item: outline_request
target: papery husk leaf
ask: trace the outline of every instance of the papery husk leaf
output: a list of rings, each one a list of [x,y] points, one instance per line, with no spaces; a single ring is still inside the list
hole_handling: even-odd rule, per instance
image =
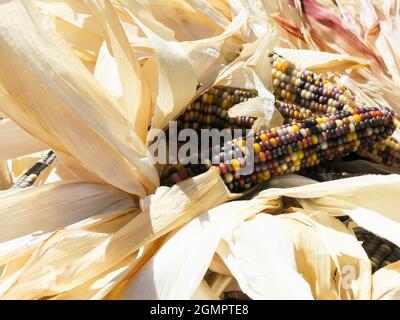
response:
[[[136,3],[125,1],[121,1],[126,7],[130,16],[138,25],[152,42],[157,52],[158,70],[159,74],[158,81],[158,94],[151,123],[152,128],[156,128],[163,129],[168,125],[169,121],[173,120],[178,116],[191,100],[194,96],[197,84],[197,79],[192,65],[187,55],[178,42],[165,40],[155,33],[146,23],[140,19],[140,15],[143,10]]]
[[[233,280],[231,276],[227,276],[222,274],[214,273],[211,274],[211,275],[207,277],[207,282],[210,286],[211,290],[214,292],[217,297],[220,297],[228,286],[232,281]]]
[[[182,42],[182,45],[192,62],[198,81],[203,83],[204,90],[209,88],[215,81],[220,71],[235,58],[236,52],[240,50],[240,46],[242,45],[242,41],[239,36],[240,34],[240,30],[247,21],[248,17],[248,13],[244,11],[237,15],[227,27],[224,32],[217,36],[199,40]],[[197,92],[196,98],[199,94]],[[232,52],[235,54],[232,56]]]
[[[59,18],[55,18],[54,25],[55,23],[55,28],[72,47],[77,55],[87,67],[95,63],[102,43],[102,38],[98,35],[94,34],[65,21],[65,20]],[[87,68],[91,71],[92,71],[92,68]]]
[[[297,271],[294,252],[295,248],[295,244],[288,230],[285,230],[284,221],[272,216],[261,214],[250,220],[243,223],[224,237],[224,240],[220,244],[217,251],[239,284],[243,292],[253,299],[313,299],[312,294],[308,284]]]
[[[205,280],[201,280],[200,284],[195,292],[192,297],[193,300],[220,300],[218,296],[212,289]]]
[[[121,101],[123,93],[122,89],[121,80],[119,76],[118,70],[115,58],[113,57],[108,48],[106,40],[104,41],[101,46],[94,71],[94,76],[97,81],[102,85],[104,89],[118,101]]]
[[[144,143],[150,121],[152,108],[149,104],[150,101],[147,95],[148,91],[142,87],[147,84],[142,81],[142,70],[136,57],[133,53],[128,40],[121,23],[110,1],[88,0],[87,4],[104,28],[111,45],[114,55],[122,90],[122,94],[121,101],[125,109],[126,114],[135,131]]]
[[[137,23],[136,18],[140,20],[144,24],[154,33],[165,40],[170,41],[175,40],[175,31],[166,26],[158,21],[154,16],[149,7],[152,4],[147,0],[145,0],[140,2],[136,1],[120,0],[116,0],[121,6],[121,10],[127,10],[126,13],[132,20],[133,22]],[[134,16],[130,15],[133,14]],[[137,26],[141,27],[140,25]]]
[[[0,8],[2,40],[0,44],[2,53],[0,59],[14,62],[1,69],[0,75],[1,85],[9,100],[13,102],[13,109],[0,106],[13,120],[40,139],[46,142],[56,150],[74,154],[82,163],[104,179],[126,191],[143,196],[158,184],[158,175],[146,155],[146,150],[139,138],[131,129],[127,120],[114,100],[105,93],[63,40],[51,30],[46,30],[40,23],[40,18],[33,7],[27,1],[3,3]],[[33,117],[37,119],[37,123],[26,120]],[[18,37],[10,38],[10,34],[19,33]],[[16,19],[24,22],[16,25]],[[39,102],[36,97],[43,97]]]
[[[7,161],[0,160],[0,190],[4,190],[9,188],[10,187],[11,187],[13,180],[9,169]]]
[[[399,223],[400,219],[396,208],[400,205],[400,200],[397,195],[397,191],[400,186],[400,175],[368,175],[357,177],[349,178],[292,188],[282,189],[285,185],[286,176],[272,182],[270,186],[275,186],[278,180],[280,188],[272,188],[261,192],[259,196],[276,197],[277,195],[296,198],[305,209],[312,210],[321,210],[335,216],[348,215],[359,225],[373,233],[378,235],[391,241],[397,245],[400,245],[399,233]]]
[[[400,261],[397,261],[382,268],[375,272],[373,276],[373,281],[372,300],[400,300]]]
[[[203,12],[205,10],[198,10],[191,5],[194,2],[175,0],[152,0],[148,2],[149,10],[155,19],[163,24],[162,25],[167,27],[174,31],[176,40],[179,41],[191,40],[210,37],[223,31],[224,28],[218,24],[216,20]]]
[[[342,54],[336,54],[328,52],[317,51],[313,50],[305,50],[281,48],[276,48],[275,51],[279,54],[302,67],[310,70],[317,73],[324,73],[330,71],[341,72],[348,68],[357,68],[369,65],[370,64],[370,60],[366,58],[358,57]]]
[[[81,285],[76,287],[72,290],[60,294],[52,298],[54,300],[87,300],[112,299],[115,288],[129,276],[132,276],[154,253],[159,246],[159,242],[155,241],[126,258],[120,263],[91,280]]]
[[[10,119],[2,119],[0,122],[0,135],[2,139],[0,146],[0,160],[6,160],[16,158],[28,154],[48,149],[48,146],[39,140],[29,134],[22,129],[18,126]]]
[[[230,24],[230,20],[227,19],[224,15],[219,12],[210,4],[206,2],[199,0],[187,0],[186,2],[191,5],[191,7],[197,11],[202,13],[204,14],[211,19],[221,27],[225,29],[227,29],[228,25]]]
[[[131,208],[135,206],[133,200],[127,195],[111,186],[103,185],[95,185],[77,182],[61,182],[23,190],[9,190],[0,192],[0,222],[4,229],[0,236],[0,242],[2,242],[37,232],[48,232],[63,227],[107,210],[111,211],[116,208]]]
[[[296,252],[297,264],[298,269],[312,287],[314,297],[318,299],[329,299],[338,298],[342,300],[347,299],[370,299],[371,275],[371,264],[366,253],[353,233],[346,228],[341,222],[323,212],[305,211],[306,212],[284,215],[280,215],[279,218],[295,220],[303,224],[312,226],[318,233],[320,241],[321,240],[330,256],[335,268],[329,267],[330,271],[324,273],[324,269],[319,268],[321,260],[320,253],[312,258],[313,251],[306,247]],[[301,246],[296,240],[296,246]]]
[[[53,296],[72,289],[85,283],[118,264],[141,247],[159,238],[174,229],[187,222],[202,212],[227,200],[229,192],[216,170],[212,168],[207,173],[182,182],[171,188],[160,188],[156,194],[146,199],[142,206],[142,210],[128,223],[118,230],[109,234],[92,230],[62,229],[56,232],[42,245],[36,249],[23,269],[0,288],[4,299],[36,299],[48,296]],[[64,259],[67,254],[69,263]],[[207,202],[201,201],[205,198],[209,199]],[[44,268],[52,272],[43,272]]]
[[[206,212],[175,233],[136,275],[125,286],[121,294],[121,299],[189,299],[193,296],[209,266],[222,235],[247,218],[269,207],[270,211],[276,209],[276,202],[267,203],[260,201],[235,201],[220,206]]]

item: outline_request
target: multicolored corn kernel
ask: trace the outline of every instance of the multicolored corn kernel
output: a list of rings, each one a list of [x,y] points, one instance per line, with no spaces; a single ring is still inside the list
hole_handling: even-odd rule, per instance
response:
[[[328,80],[317,75],[308,70],[299,67],[285,58],[275,53],[270,54],[272,69],[272,81],[275,99],[290,104],[295,104],[317,113],[329,114],[333,114],[341,110],[347,111],[356,106],[356,99],[346,87],[339,87]]]
[[[228,111],[232,106],[245,101],[258,95],[257,92],[253,90],[242,89],[224,86],[216,86],[210,89],[188,106],[182,115],[177,118],[178,129],[192,128],[193,130],[202,129],[249,128],[254,124],[255,118],[242,116],[244,117],[229,118]]]

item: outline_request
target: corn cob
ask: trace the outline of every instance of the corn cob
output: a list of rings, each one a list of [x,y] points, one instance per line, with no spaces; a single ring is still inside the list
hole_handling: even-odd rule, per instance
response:
[[[279,101],[275,104],[282,115],[289,122],[310,117],[316,114],[331,113],[335,113],[339,110],[349,110],[360,103],[355,96],[351,95],[350,91],[343,86],[339,87],[336,86],[328,80],[324,79],[305,69],[301,69],[286,59],[276,54],[271,54],[272,75],[275,99]],[[357,153],[361,156],[374,162],[384,164],[390,166],[400,167],[400,144],[393,139],[389,138],[374,145],[362,146]]]
[[[324,114],[333,114],[341,110],[347,111],[356,106],[355,97],[346,88],[336,86],[328,80],[320,77],[308,70],[300,68],[293,63],[275,53],[270,54],[272,69],[272,81],[275,99],[290,104],[294,104],[308,109],[314,112]]]
[[[254,172],[250,175],[245,176],[236,174],[238,170],[246,166],[246,162],[249,161],[248,150],[243,150],[247,144],[244,138],[234,139],[228,147],[224,147],[213,163],[217,163],[222,177],[230,190],[236,192],[242,192],[259,183],[268,180],[271,176],[295,172],[344,155],[357,150],[359,146],[378,142],[390,135],[394,131],[393,118],[393,111],[387,108],[356,107],[350,111],[340,111],[333,115],[317,116],[290,124],[286,124],[272,129],[256,132],[254,138]],[[163,175],[162,180],[167,186],[176,183],[181,175],[177,173],[173,177],[169,174]],[[192,176],[189,171],[193,171],[199,165],[189,165],[185,168],[183,176],[188,177]],[[210,163],[202,166],[205,171],[211,165],[211,158]]]
[[[28,170],[16,181],[12,187],[12,188],[16,188],[19,189],[28,187],[33,185],[36,180],[42,171],[48,167],[54,160],[56,156],[55,155],[52,151],[50,151],[40,160],[33,166]]]
[[[183,114],[178,117],[177,121],[179,130],[187,128],[196,129],[205,129],[246,128],[250,128],[253,124],[256,118],[248,117],[242,117],[230,118],[228,115],[228,110],[234,105],[247,100],[256,96],[257,92],[253,90],[242,89],[224,86],[215,86],[206,92],[187,107]]]

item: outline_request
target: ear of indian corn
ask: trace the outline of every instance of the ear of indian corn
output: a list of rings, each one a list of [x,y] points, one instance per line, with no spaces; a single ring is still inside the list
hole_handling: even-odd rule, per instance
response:
[[[272,81],[275,99],[290,104],[295,104],[301,107],[307,108],[313,112],[324,114],[333,114],[341,110],[349,111],[356,106],[355,97],[351,95],[350,91],[343,87],[336,86],[331,82],[305,69],[299,67],[285,58],[274,53],[270,54],[272,69]]]
[[[289,122],[308,118],[316,114],[331,113],[335,113],[339,110],[350,110],[360,104],[356,96],[353,96],[348,89],[343,86],[338,87],[328,80],[324,79],[313,73],[305,69],[300,68],[293,63],[282,57],[276,54],[271,54],[272,74],[274,94],[277,101],[276,106],[284,118]],[[393,139],[389,138],[388,139],[372,145],[361,146],[357,153],[361,156],[374,162],[396,167],[400,167],[400,144]]]
[[[273,176],[296,172],[302,169],[317,165],[322,162],[346,155],[351,152],[355,152],[361,145],[367,145],[375,143],[391,135],[394,129],[393,120],[394,116],[393,111],[385,107],[380,108],[362,106],[354,108],[350,111],[339,111],[334,114],[313,117],[274,128],[255,132],[253,150],[242,150],[246,145],[245,138],[234,139],[231,143],[225,145],[215,159],[209,159],[209,163],[203,165],[203,170],[212,165],[218,166],[222,177],[230,190],[236,192],[242,192],[261,182],[269,179]],[[254,152],[254,170],[252,174],[239,176],[238,171],[243,168],[253,159],[248,152]],[[162,181],[168,185],[174,184],[178,180],[167,174],[162,177]],[[200,166],[189,164],[186,168],[186,173]]]
[[[257,92],[253,90],[242,89],[225,86],[214,86],[189,105],[181,115],[177,119],[179,129],[191,128],[196,130],[201,129],[225,129],[229,128],[233,129],[238,128],[245,128],[250,127],[254,124],[255,118],[249,117],[242,117],[230,118],[227,111],[234,105],[245,101],[256,96]]]

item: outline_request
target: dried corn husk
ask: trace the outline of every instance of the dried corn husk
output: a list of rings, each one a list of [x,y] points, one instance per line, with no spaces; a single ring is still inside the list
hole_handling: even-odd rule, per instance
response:
[[[14,122],[9,119],[0,120],[0,135],[3,140],[0,147],[0,154],[1,160],[6,160],[16,158],[28,154],[44,150],[48,148],[45,144],[28,134],[18,126]]]
[[[53,233],[38,247],[31,253],[29,258],[22,267],[11,276],[0,286],[0,290],[2,298],[16,299],[39,298],[58,295],[66,291],[70,291],[85,284],[88,290],[92,290],[88,282],[92,281],[95,286],[95,279],[111,268],[118,269],[123,268],[119,263],[138,250],[144,245],[153,241],[190,220],[201,212],[224,201],[229,193],[215,169],[210,172],[183,183],[170,189],[162,188],[153,196],[144,201],[140,210],[134,210],[135,217],[121,226],[116,231],[113,227],[109,232],[110,224],[105,225],[106,230],[87,230],[79,228],[65,228]],[[130,259],[128,269],[134,267],[135,261]],[[199,201],[206,196],[210,201],[206,203]],[[118,205],[112,205],[109,212],[117,209]],[[180,205],[176,206],[170,201],[175,199]],[[122,213],[128,212],[130,208],[125,206]],[[85,294],[77,289],[79,296]],[[169,215],[163,215],[165,209]],[[111,282],[113,278],[107,278]]]

